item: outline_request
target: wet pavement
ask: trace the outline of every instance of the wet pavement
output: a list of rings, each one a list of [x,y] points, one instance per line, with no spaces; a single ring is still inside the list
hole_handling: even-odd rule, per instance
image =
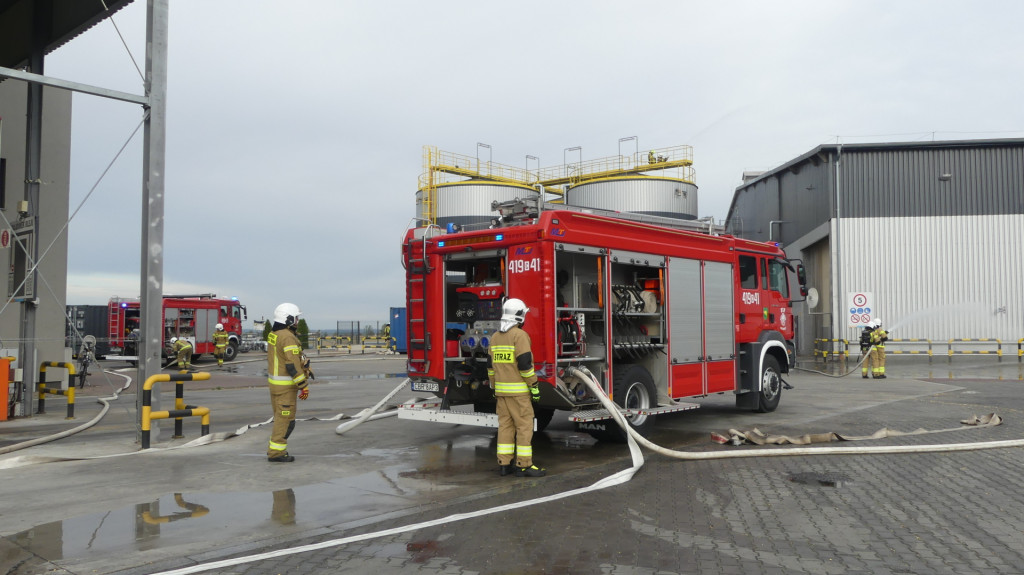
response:
[[[850,454],[683,461],[644,450],[646,461],[630,482],[558,499],[560,493],[585,487],[632,465],[625,445],[596,442],[558,414],[548,430],[535,436],[535,457],[550,473],[545,479],[500,478],[494,470],[494,430],[384,418],[337,436],[338,415],[354,416],[402,383],[403,356],[334,356],[313,358],[318,376],[289,445],[295,464],[270,464],[264,459],[269,426],[245,428],[268,420],[270,410],[260,358],[243,356],[228,372],[211,369],[211,381],[186,384],[186,402],[211,408],[211,431],[218,435],[241,434],[204,446],[177,448],[197,438],[200,422],[184,420],[184,439],[172,439],[166,421],[151,450],[141,452],[136,441],[133,388],[121,395],[99,423],[74,435],[0,456],[0,573],[158,573],[191,568],[210,573],[574,573],[644,574],[677,573],[1019,573],[1024,562],[1024,451],[1020,447],[943,453]],[[1015,359],[959,358],[897,358],[888,362],[889,379],[875,381],[800,370],[786,378],[791,384],[775,414],[737,412],[729,394],[701,399],[701,409],[661,417],[650,439],[660,445],[693,453],[788,450],[794,446],[721,446],[710,441],[711,432],[752,429],[791,436],[832,431],[863,436],[885,427],[901,430],[957,428],[961,419],[996,412],[1005,419],[1002,426],[813,446],[817,448],[945,444],[1024,439],[1024,368]],[[63,398],[47,400],[47,414],[0,423],[0,448],[81,425],[101,412],[97,400],[124,384],[118,376],[95,374],[77,400],[75,421],[64,421]],[[836,374],[841,363],[807,362],[806,368]],[[487,510],[547,496],[555,499],[493,513]],[[173,404],[173,386],[163,384],[164,406]],[[416,397],[405,390],[395,400]]]

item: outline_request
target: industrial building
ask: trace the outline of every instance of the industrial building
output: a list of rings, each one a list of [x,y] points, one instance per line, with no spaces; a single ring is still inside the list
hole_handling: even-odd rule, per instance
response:
[[[843,348],[847,339],[854,347],[864,320],[881,318],[894,341],[887,350],[905,353],[988,353],[1016,357],[1024,332],[1024,156],[1024,139],[822,145],[768,172],[744,175],[744,183],[736,189],[727,217],[726,232],[746,238],[781,243],[789,256],[803,259],[816,294],[793,307],[797,319],[799,352],[810,355],[816,348],[830,354]]]

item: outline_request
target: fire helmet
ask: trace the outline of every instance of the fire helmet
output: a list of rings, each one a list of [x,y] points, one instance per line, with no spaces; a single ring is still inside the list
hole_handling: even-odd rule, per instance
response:
[[[173,337],[170,339],[170,343],[173,344],[177,342],[178,340],[178,338],[177,337]]]
[[[275,308],[273,319],[275,323],[280,323],[286,326],[294,325],[298,320],[299,315],[302,313],[296,304],[288,303],[283,303]]]
[[[873,327],[877,329],[878,328],[882,326],[882,321],[880,318],[876,318],[873,323]]]
[[[500,323],[500,331],[505,332],[515,325],[521,325],[525,322],[526,314],[529,309],[522,300],[515,298],[510,298],[503,304],[502,315]]]
[[[219,323],[217,323],[215,327],[216,330],[223,330],[224,328],[223,324]]]

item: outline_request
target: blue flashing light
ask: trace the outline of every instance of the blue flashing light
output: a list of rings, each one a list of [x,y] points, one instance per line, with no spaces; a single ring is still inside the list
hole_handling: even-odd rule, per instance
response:
[[[122,309],[123,308],[128,308],[127,303],[123,302],[121,304]]]
[[[445,246],[445,242],[442,240],[437,242],[438,247],[443,247]]]
[[[480,342],[482,347],[484,348],[488,348],[489,346],[489,338],[485,337],[482,337]]]
[[[495,237],[495,241],[502,241],[503,239],[503,234],[497,234]]]
[[[471,348],[476,347],[476,339],[473,337],[468,337],[466,340],[466,345]]]
[[[238,301],[238,297],[236,296],[232,296],[230,299],[233,301]]]

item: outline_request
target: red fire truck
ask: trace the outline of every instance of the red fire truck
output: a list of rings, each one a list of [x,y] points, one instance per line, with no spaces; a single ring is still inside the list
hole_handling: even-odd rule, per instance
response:
[[[204,353],[213,353],[215,345],[211,339],[217,323],[221,323],[229,334],[229,343],[225,352],[225,360],[230,361],[237,356],[242,334],[242,322],[246,317],[246,308],[236,299],[217,298],[215,294],[196,294],[192,295],[163,295],[163,356],[167,355],[169,342],[172,337],[186,338],[193,344],[193,360]],[[140,300],[113,298],[108,302],[108,336],[110,341],[111,353],[133,358],[138,356],[137,342],[140,335]]]
[[[487,229],[443,233],[437,226],[409,230],[402,246],[407,278],[408,375],[413,391],[433,392],[437,401],[402,405],[399,418],[496,426],[493,391],[485,384],[488,341],[498,326],[504,298],[521,298],[529,308],[524,328],[529,334],[542,397],[535,407],[538,431],[546,427],[555,410],[567,410],[578,428],[600,439],[621,439],[624,435],[585,384],[567,368],[586,366],[639,432],[648,433],[655,415],[699,407],[682,399],[732,392],[739,408],[767,412],[777,409],[784,383],[781,377],[795,363],[794,329],[790,292],[792,282],[803,296],[806,291],[803,265],[775,245],[698,231],[696,222],[519,200],[493,205],[498,214]]]

